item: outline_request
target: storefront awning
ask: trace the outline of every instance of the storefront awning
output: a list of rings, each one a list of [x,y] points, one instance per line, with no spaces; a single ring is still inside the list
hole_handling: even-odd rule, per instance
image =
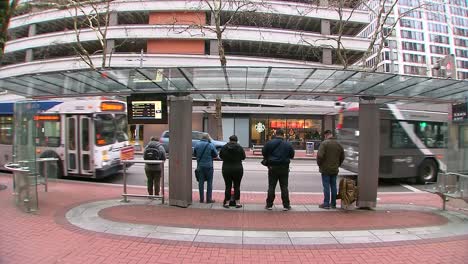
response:
[[[176,67],[169,68],[115,68],[96,71],[91,70],[71,71],[31,74],[0,79],[0,89],[31,98],[49,98],[73,96],[78,97],[100,95],[110,95],[125,96],[132,93],[148,93],[189,94],[198,99],[212,99],[216,98],[243,99],[320,100],[335,100],[339,97],[343,97],[345,101],[357,101],[364,96],[376,98],[378,103],[402,101],[424,101],[436,103],[451,103],[455,101],[462,101],[468,98],[468,81],[401,75],[385,73],[373,73],[351,70],[312,68],[249,67]]]

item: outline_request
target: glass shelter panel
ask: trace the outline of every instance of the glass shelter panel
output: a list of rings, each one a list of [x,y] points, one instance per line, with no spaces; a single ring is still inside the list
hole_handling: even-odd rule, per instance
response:
[[[19,165],[19,168],[13,172],[14,182],[14,188],[15,202],[18,207],[27,212],[36,211],[38,207],[37,180],[36,165],[36,130],[34,122],[34,117],[39,109],[39,103],[32,101],[17,101],[14,106],[14,111],[15,115],[14,122],[13,157],[13,163]]]

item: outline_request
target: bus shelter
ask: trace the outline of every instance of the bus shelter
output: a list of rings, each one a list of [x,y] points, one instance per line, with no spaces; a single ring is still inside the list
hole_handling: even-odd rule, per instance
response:
[[[169,168],[169,204],[185,207],[192,203],[191,138],[191,116],[193,99],[263,99],[336,101],[339,97],[344,102],[359,102],[359,126],[360,134],[359,169],[358,174],[359,190],[358,207],[376,207],[379,166],[379,122],[378,105],[384,103],[419,102],[430,104],[451,104],[464,101],[468,98],[468,81],[402,75],[396,74],[325,68],[242,67],[168,67],[166,68],[110,68],[98,70],[85,70],[50,72],[11,76],[0,76],[0,92],[7,91],[33,99],[44,99],[62,97],[75,97],[105,95],[112,95],[124,98],[132,94],[142,94],[155,93],[168,95],[171,109],[178,109],[169,113],[169,127],[171,131],[171,160]],[[34,149],[34,139],[29,127],[16,130],[14,146],[16,158],[23,160],[31,159],[29,150]],[[33,116],[34,109],[19,105],[16,117],[27,123]]]

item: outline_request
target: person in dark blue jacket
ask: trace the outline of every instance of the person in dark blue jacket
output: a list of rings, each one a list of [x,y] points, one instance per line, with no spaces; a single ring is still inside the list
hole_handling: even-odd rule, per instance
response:
[[[280,129],[276,131],[276,137],[266,143],[262,150],[262,154],[265,160],[267,160],[268,170],[268,192],[265,209],[272,210],[273,203],[275,198],[275,192],[276,186],[279,180],[281,195],[284,211],[287,211],[291,209],[289,197],[288,184],[290,159],[294,159],[295,152],[291,144],[284,140],[284,131]]]
[[[212,193],[213,175],[214,171],[213,166],[213,159],[218,156],[215,146],[211,143],[209,135],[205,133],[200,141],[195,145],[194,149],[194,153],[197,160],[197,165],[201,172],[200,178],[198,183],[199,187],[200,203],[204,203],[204,182],[207,181],[206,203],[213,203],[216,201],[212,199]]]

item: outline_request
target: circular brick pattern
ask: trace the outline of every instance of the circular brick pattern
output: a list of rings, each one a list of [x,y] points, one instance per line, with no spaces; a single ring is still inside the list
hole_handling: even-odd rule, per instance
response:
[[[148,205],[125,205],[106,208],[99,212],[99,216],[105,219],[117,222],[154,225],[208,229],[275,231],[328,231],[406,228],[427,226],[442,225],[448,222],[447,218],[430,212],[422,212],[401,210],[379,211],[352,211],[334,210],[319,212],[306,212],[256,211],[230,210],[198,209]]]

